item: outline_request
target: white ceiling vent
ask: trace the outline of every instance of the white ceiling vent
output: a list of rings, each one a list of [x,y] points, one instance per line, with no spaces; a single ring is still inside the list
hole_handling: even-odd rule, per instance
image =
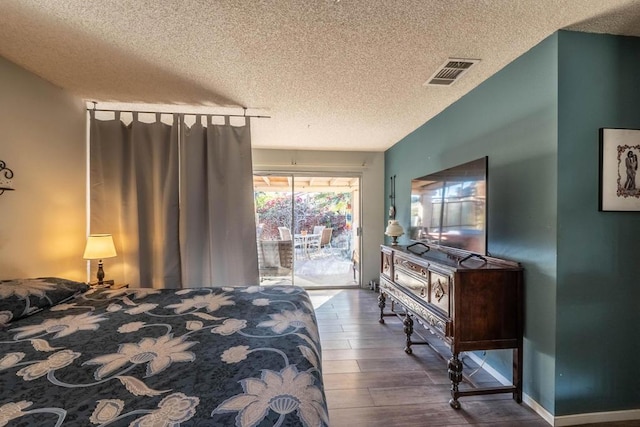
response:
[[[477,59],[461,59],[449,58],[424,84],[424,86],[449,86],[462,77],[472,66],[481,61]]]

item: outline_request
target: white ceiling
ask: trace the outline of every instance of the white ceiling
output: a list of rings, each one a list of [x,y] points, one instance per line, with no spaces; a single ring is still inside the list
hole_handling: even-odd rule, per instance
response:
[[[206,106],[214,111],[247,112],[270,115],[271,119],[255,119],[252,123],[253,145],[257,148],[376,151],[385,150],[552,33],[562,29],[640,36],[640,0],[179,0],[0,0],[0,55],[84,99],[101,101]],[[480,63],[451,87],[426,87],[422,85],[448,57],[481,59]],[[230,111],[213,107],[235,107]]]

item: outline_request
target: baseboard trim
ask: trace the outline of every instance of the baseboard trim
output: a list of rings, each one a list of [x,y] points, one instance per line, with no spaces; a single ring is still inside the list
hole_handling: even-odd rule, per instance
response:
[[[640,420],[640,409],[633,409],[635,410],[616,411],[592,413],[588,413],[555,417],[555,422],[554,427],[562,427],[582,424],[586,424],[608,422],[615,422],[636,420]]]
[[[616,411],[592,413],[587,413],[555,417],[528,395],[523,393],[523,402],[538,414],[549,424],[554,427],[564,427],[588,424],[640,420],[640,409],[636,409],[623,411]]]
[[[542,417],[544,421],[545,421],[551,426],[555,426],[555,420],[553,415],[549,412],[540,404],[525,393],[523,393],[523,403],[525,404],[535,412]]]
[[[588,424],[608,422],[616,422],[636,420],[640,420],[640,409],[629,410],[578,414],[555,417],[536,401],[523,392],[523,402],[544,419],[550,426],[557,427],[564,427],[584,424]],[[492,376],[503,385],[510,385],[511,381],[509,380],[485,362],[482,368],[484,370]],[[482,365],[482,358],[476,354],[468,351],[466,355],[478,365]]]
[[[550,426],[554,426],[554,416],[536,401],[530,397],[530,396],[523,392],[522,398],[522,402],[543,418]],[[484,370],[492,376],[503,385],[510,385],[513,383],[488,364],[485,363],[482,368]],[[470,352],[464,353],[477,364],[481,366],[482,360],[477,354]]]
[[[476,354],[471,352],[466,352],[465,355],[467,356],[477,364],[484,370],[492,376],[503,385],[510,385],[513,383],[501,374],[490,365],[486,363],[482,366],[482,358]],[[554,416],[529,396],[523,392],[523,403],[529,407],[546,421],[550,426],[554,426]]]

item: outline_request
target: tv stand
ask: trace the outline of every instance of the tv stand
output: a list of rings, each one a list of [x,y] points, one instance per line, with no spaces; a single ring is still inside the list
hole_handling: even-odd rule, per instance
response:
[[[451,387],[450,405],[455,409],[460,409],[459,398],[464,396],[500,393],[512,393],[515,400],[521,403],[522,393],[523,322],[523,270],[518,263],[455,249],[421,243],[429,248],[419,254],[401,246],[382,246],[378,306],[380,310],[380,321],[383,325],[385,316],[399,316],[403,321],[406,340],[404,351],[411,355],[413,345],[429,345],[446,360]],[[513,380],[511,385],[496,387],[476,387],[460,390],[459,386],[464,377],[474,384],[464,375],[460,352],[492,350],[513,349]],[[442,344],[435,345],[415,330],[415,322],[421,325]],[[391,312],[385,312],[387,299],[391,299]],[[414,334],[423,340],[414,341]]]

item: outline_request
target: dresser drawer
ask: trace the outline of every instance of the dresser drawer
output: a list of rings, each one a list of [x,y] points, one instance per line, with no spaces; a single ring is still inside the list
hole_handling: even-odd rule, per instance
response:
[[[426,280],[428,276],[428,271],[426,266],[423,266],[410,261],[398,256],[393,258],[394,262],[396,268],[400,269],[404,269],[406,271],[410,272],[419,276]]]
[[[394,282],[400,286],[408,290],[417,296],[427,301],[428,295],[428,282],[424,278],[415,275],[405,270],[399,268],[395,268],[394,273]]]
[[[385,293],[389,291],[391,291],[395,289],[395,285],[394,285],[388,280],[383,276],[381,276],[380,279],[379,285],[379,289],[380,293]]]
[[[427,328],[436,335],[444,339],[452,335],[452,322],[436,309],[426,302],[426,298],[419,301],[408,295],[405,290],[409,288],[404,286],[399,286],[397,282],[392,282],[381,276],[380,281],[380,293],[384,294],[403,307],[417,316],[417,322]]]
[[[392,253],[383,251],[382,253],[381,251],[381,264],[380,273],[390,279],[392,278]]]
[[[441,310],[449,317],[450,311],[450,282],[449,277],[431,271],[429,279],[429,302],[434,306]]]

